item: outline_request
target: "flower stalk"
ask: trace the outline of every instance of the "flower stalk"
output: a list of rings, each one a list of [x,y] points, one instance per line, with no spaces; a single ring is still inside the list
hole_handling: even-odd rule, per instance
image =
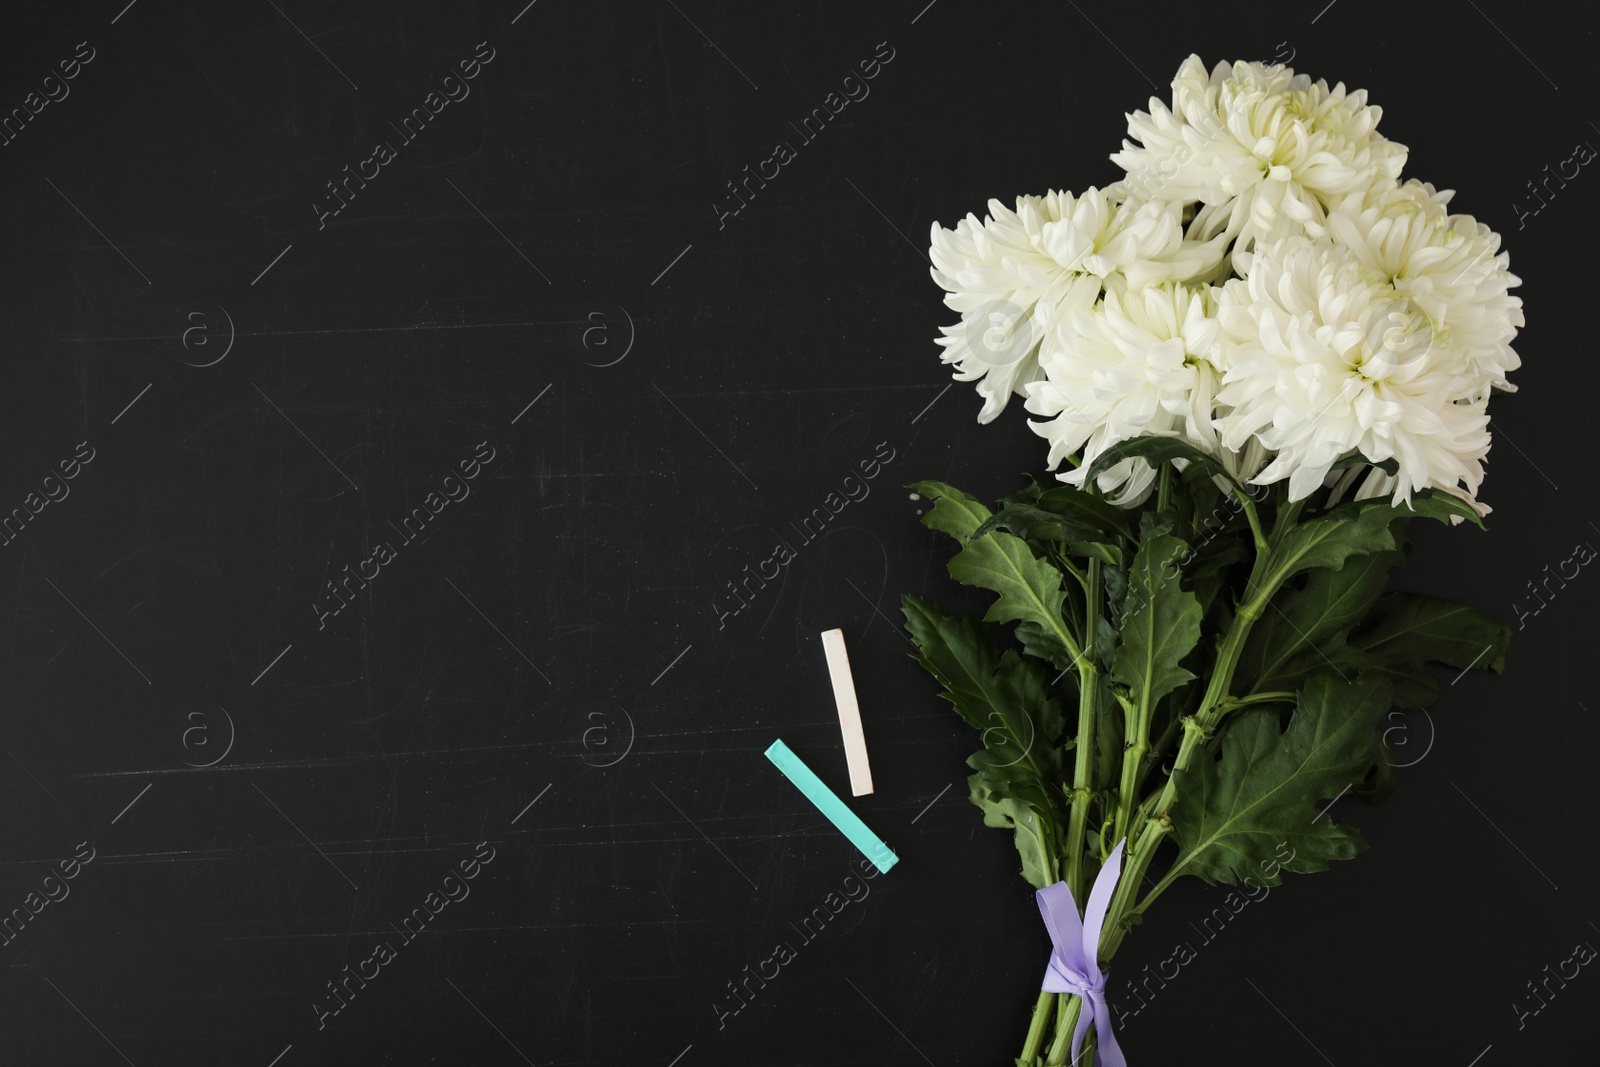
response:
[[[1081,650],[1077,656],[1079,700],[1079,712],[1076,737],[1074,773],[1068,836],[1068,863],[1066,880],[1076,900],[1082,900],[1086,885],[1083,862],[1088,813],[1093,794],[1091,772],[1098,715],[1099,673],[1095,662],[1096,630],[1100,615],[1103,586],[1100,558],[1091,557],[1088,562],[1086,580],[1086,602]]]

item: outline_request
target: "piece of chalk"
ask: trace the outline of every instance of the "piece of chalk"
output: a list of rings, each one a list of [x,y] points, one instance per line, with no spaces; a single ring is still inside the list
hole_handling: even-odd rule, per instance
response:
[[[765,755],[881,872],[886,873],[898,862],[898,858],[880,837],[876,836],[815,773],[779,738],[766,750]]]
[[[874,792],[861,718],[842,630],[834,629],[821,634],[822,641],[836,702],[853,796],[869,795]]]

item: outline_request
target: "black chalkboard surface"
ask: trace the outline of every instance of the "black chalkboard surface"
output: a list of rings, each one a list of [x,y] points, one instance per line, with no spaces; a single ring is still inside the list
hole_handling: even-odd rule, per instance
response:
[[[1597,976],[1549,977],[1580,943],[1600,944],[1587,813],[1599,707],[1587,665],[1600,577],[1546,583],[1546,571],[1593,542],[1591,265],[1597,177],[1560,168],[1600,134],[1591,118],[1592,12],[1539,17],[1508,3],[1156,6],[647,2],[96,2],[7,6],[0,88],[0,168],[5,196],[1,516],[0,909],[0,1064],[286,1066],[321,1064],[1005,1064],[1016,1054],[1048,947],[1012,845],[965,801],[963,760],[977,743],[913,662],[896,621],[902,592],[970,607],[906,483],[936,477],[993,498],[1045,458],[1021,416],[979,427],[969,386],[950,386],[931,339],[948,316],[928,275],[927,232],[999,198],[1110,181],[1126,112],[1161,94],[1182,57],[1269,59],[1371,91],[1419,173],[1504,234],[1528,309],[1518,395],[1496,400],[1490,531],[1424,529],[1401,584],[1468,600],[1516,628],[1507,674],[1450,680],[1432,717],[1396,720],[1409,757],[1385,807],[1338,801],[1372,849],[1201,928],[1224,890],[1186,879],[1127,941],[1112,978],[1164,975],[1120,1019],[1130,1063],[1592,1064]],[[879,874],[762,756],[778,737],[847,798],[844,756],[819,634],[837,626],[848,640],[877,790],[850,803],[901,861]]]

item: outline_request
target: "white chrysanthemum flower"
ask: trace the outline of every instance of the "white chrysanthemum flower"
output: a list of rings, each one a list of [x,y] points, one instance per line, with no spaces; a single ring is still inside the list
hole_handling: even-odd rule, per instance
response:
[[[1329,214],[1329,235],[1350,249],[1360,264],[1380,274],[1429,317],[1434,345],[1448,345],[1465,355],[1477,385],[1515,391],[1505,376],[1521,364],[1510,344],[1524,323],[1520,299],[1508,293],[1521,282],[1509,269],[1509,255],[1499,251],[1500,236],[1468,215],[1450,215],[1446,207],[1454,192],[1434,190],[1431,185],[1411,180],[1401,185],[1380,187],[1347,198]]]
[[[1320,236],[1327,211],[1338,201],[1375,184],[1397,181],[1408,150],[1376,133],[1382,109],[1367,104],[1365,90],[1347,93],[1342,83],[1332,88],[1286,67],[1252,62],[1219,63],[1208,75],[1199,57],[1190,55],[1174,78],[1172,107],[1152,97],[1148,110],[1127,115],[1129,138],[1111,159],[1128,172],[1127,185],[1133,197],[1202,203],[1201,236],[1223,231],[1237,238],[1239,248],[1290,233]]]
[[[1483,476],[1482,462],[1490,444],[1484,401],[1463,385],[1467,362],[1449,347],[1434,344],[1429,319],[1393,288],[1385,274],[1365,265],[1348,249],[1330,242],[1288,236],[1235,259],[1243,278],[1231,280],[1218,295],[1218,317],[1223,329],[1223,383],[1215,398],[1224,415],[1217,421],[1225,446],[1238,451],[1253,437],[1277,455],[1253,480],[1261,485],[1288,479],[1291,499],[1302,499],[1323,485],[1333,463],[1355,452],[1376,463],[1395,458],[1399,468],[1391,483],[1381,478],[1372,483],[1391,493],[1396,504],[1423,488],[1444,489],[1471,501]]]
[[[1082,465],[1058,476],[1062,481],[1082,487],[1088,466],[1109,446],[1141,436],[1177,436],[1215,455],[1221,451],[1212,421],[1213,398],[1221,376],[1209,360],[1218,343],[1219,329],[1208,287],[1169,282],[1139,289],[1115,278],[1108,283],[1102,302],[1088,310],[1076,309],[1062,316],[1045,342],[1041,363],[1045,378],[1028,386],[1027,411],[1047,418],[1029,424],[1050,442],[1049,465],[1053,470],[1068,456],[1082,452]],[[1127,507],[1146,497],[1156,474],[1145,460],[1126,460],[1098,477],[1097,486]]]
[[[1080,196],[1057,191],[1042,197],[1019,197],[1014,213],[991,199],[988,217],[981,222],[971,215],[948,231],[934,223],[931,232],[932,277],[947,293],[944,303],[963,317],[957,325],[941,327],[942,361],[956,366],[955,380],[978,382],[977,389],[985,401],[979,422],[995,419],[1012,395],[1025,395],[1026,384],[1039,379],[1038,347],[1054,321],[1067,311],[1090,307],[1099,296],[1106,277],[1123,273],[1135,286],[1190,277],[1218,267],[1222,242],[1202,244],[1185,240],[1181,205],[1164,202],[1141,204],[1125,202],[1120,186],[1087,190]]]

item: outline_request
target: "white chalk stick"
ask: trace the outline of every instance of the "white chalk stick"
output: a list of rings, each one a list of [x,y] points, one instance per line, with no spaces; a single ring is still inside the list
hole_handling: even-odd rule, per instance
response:
[[[867,795],[874,791],[861,718],[842,630],[834,629],[821,634],[837,706],[853,796]]]

